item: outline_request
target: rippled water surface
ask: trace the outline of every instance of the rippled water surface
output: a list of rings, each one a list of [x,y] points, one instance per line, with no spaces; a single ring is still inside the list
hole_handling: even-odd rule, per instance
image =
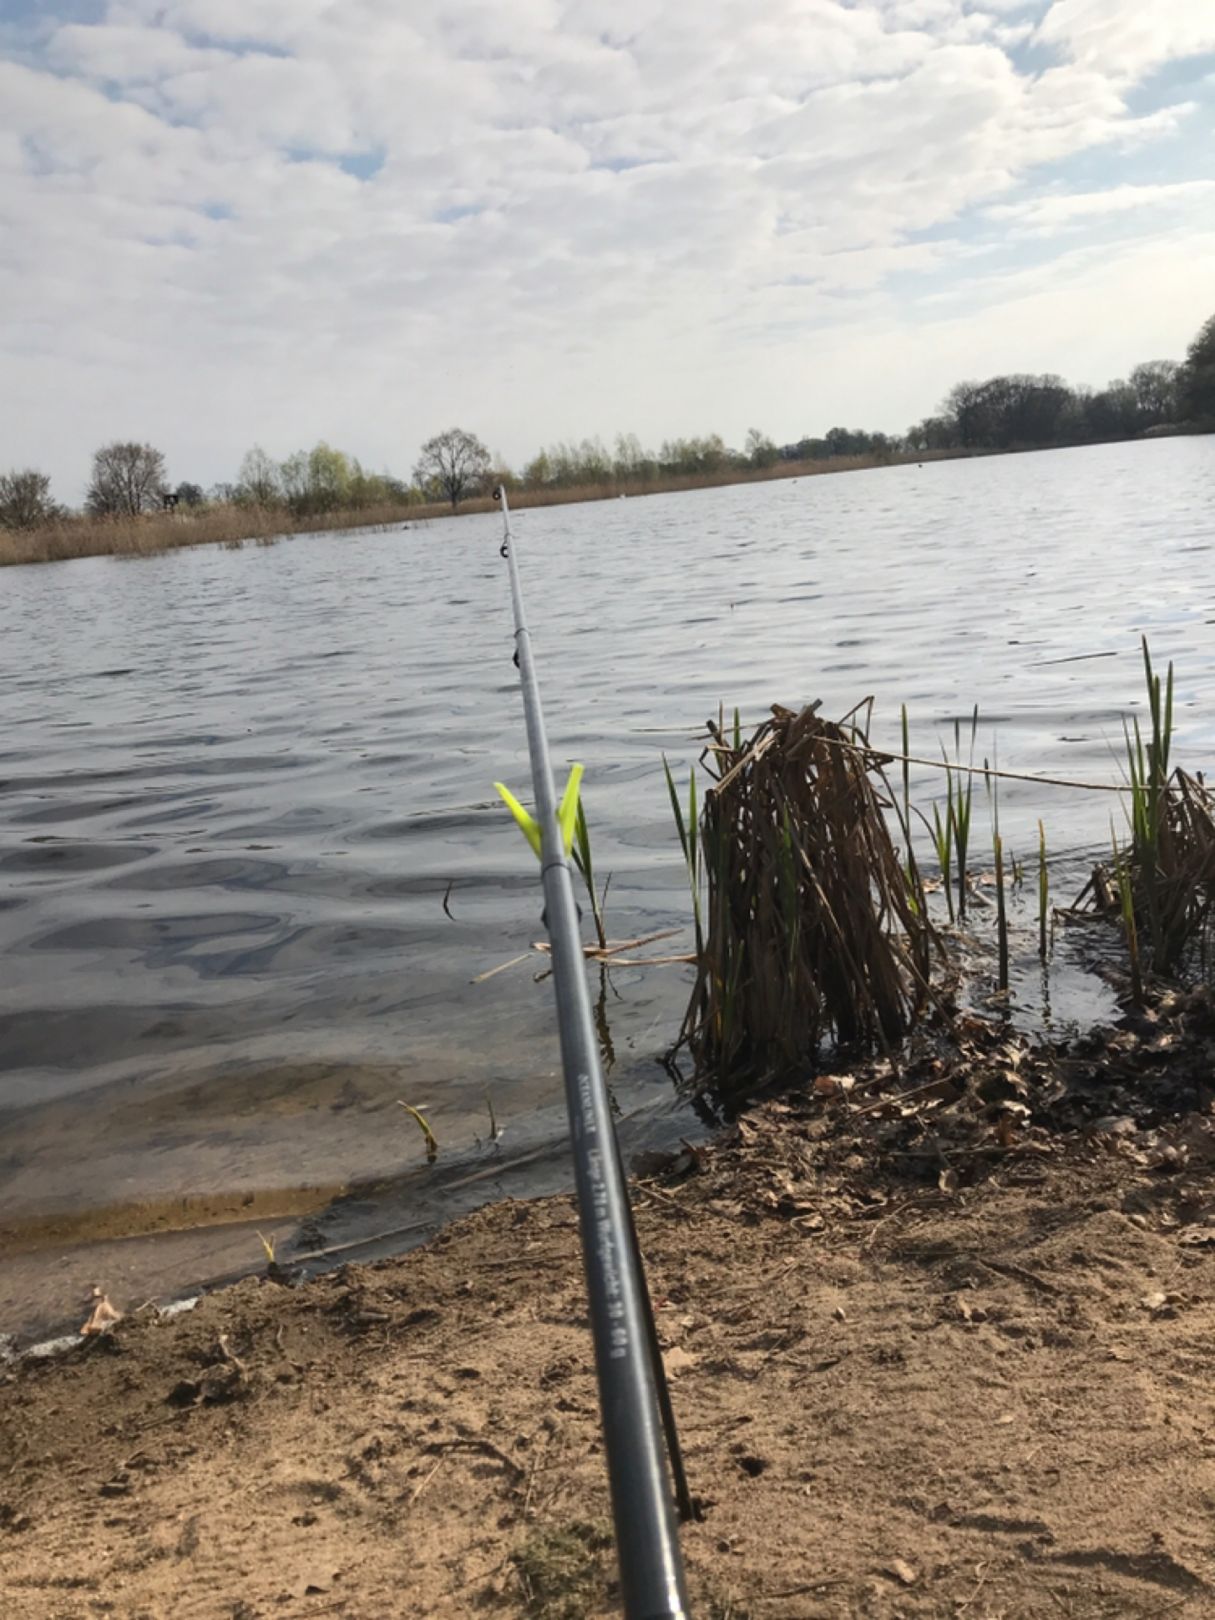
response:
[[[4,1132],[0,1213],[11,1261],[0,1269],[0,1317],[27,1318],[34,1267],[11,1256],[110,1237],[320,1211],[340,1188],[381,1179],[390,1192],[349,1203],[339,1236],[397,1224],[509,1181],[511,1166],[555,1163],[564,1120],[548,987],[527,963],[473,983],[540,936],[535,864],[491,791],[495,778],[527,791],[528,776],[497,517],[477,515],[405,532],[300,537],[271,549],[201,549],[145,560],[98,559],[0,572],[0,1119]],[[980,750],[1010,769],[1111,781],[1122,714],[1140,702],[1139,632],[1178,667],[1178,759],[1203,767],[1215,735],[1215,439],[1199,438],[883,470],[521,513],[516,526],[555,759],[586,762],[586,804],[618,938],[684,924],[686,909],[660,757],[695,758],[693,733],[721,701],[757,721],[770,703],[821,698],[829,715],[876,695],[875,739],[896,742],[900,701],[911,709],[913,752],[935,754],[954,717],[981,706]],[[634,1120],[687,1129],[656,1058],[677,1029],[687,985],[679,967],[615,972],[601,1004],[618,1102]],[[1026,850],[1040,814],[1056,849],[1080,856],[1107,835],[1110,798],[1006,783],[1000,806],[1009,843]],[[234,1237],[203,1251],[145,1244],[133,1269],[151,1286],[199,1265],[254,1260]],[[426,1107],[445,1153],[433,1173],[398,1098]],[[489,1149],[486,1091],[507,1134]],[[333,1238],[333,1228],[305,1228],[296,1246]],[[61,1289],[79,1278],[69,1259],[58,1258]]]

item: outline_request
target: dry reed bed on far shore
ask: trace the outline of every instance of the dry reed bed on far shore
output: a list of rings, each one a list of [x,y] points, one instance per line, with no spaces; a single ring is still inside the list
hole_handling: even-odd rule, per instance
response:
[[[27,531],[0,530],[0,567],[102,555],[143,556],[195,545],[222,544],[236,547],[246,541],[267,543],[290,534],[404,526],[452,515],[448,504],[400,502],[297,516],[279,507],[227,504],[124,518],[68,517],[45,527]],[[872,457],[854,456],[802,462],[782,462],[768,469],[675,475],[644,482],[630,481],[511,491],[511,502],[515,509],[631,497],[858,470],[887,464]],[[459,510],[465,514],[491,511],[494,505],[491,495],[481,495],[464,500]],[[894,456],[893,464],[947,458],[951,453]]]
[[[0,530],[0,566],[59,561],[105,555],[124,557],[146,556],[192,546],[218,544],[238,548],[247,541],[268,544],[285,535],[340,528],[396,526],[417,516],[423,509],[394,505],[298,518],[279,508],[225,504],[207,507],[197,512],[169,512],[100,519],[72,516],[43,528],[20,532]]]

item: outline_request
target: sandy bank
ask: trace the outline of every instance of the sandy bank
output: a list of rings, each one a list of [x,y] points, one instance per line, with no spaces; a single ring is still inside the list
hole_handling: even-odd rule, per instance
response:
[[[1215,1413],[1210,1392],[1215,1313],[1215,1137],[1211,1112],[1211,1006],[1202,996],[1122,1031],[1044,1055],[973,1025],[961,1056],[924,1043],[898,1075],[882,1064],[757,1108],[710,1150],[682,1156],[639,1190],[639,1221],[692,1481],[704,1518],[683,1532],[698,1617],[1197,1616],[1215,1612]],[[147,1312],[57,1363],[12,1366],[0,1386],[0,1583],[11,1620],[68,1620],[99,1615],[181,1620],[488,1615],[568,1620],[613,1614],[606,1496],[573,1211],[565,1198],[488,1207],[406,1257],[329,1274],[298,1290],[251,1278],[167,1322]]]

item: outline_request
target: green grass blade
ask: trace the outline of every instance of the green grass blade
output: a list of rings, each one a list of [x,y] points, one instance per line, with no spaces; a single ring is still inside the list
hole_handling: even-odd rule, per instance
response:
[[[583,804],[580,798],[576,813],[572,854],[575,865],[583,878],[589,898],[599,945],[601,949],[606,947],[606,934],[602,906],[598,896],[594,873],[590,835]]]

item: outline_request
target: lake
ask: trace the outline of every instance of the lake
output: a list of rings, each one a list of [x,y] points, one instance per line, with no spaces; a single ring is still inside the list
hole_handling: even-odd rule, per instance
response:
[[[476,1200],[564,1184],[564,1114],[550,991],[538,956],[474,983],[542,937],[536,863],[491,788],[500,779],[531,800],[499,518],[491,513],[386,533],[300,536],[270,548],[185,550],[146,560],[93,559],[0,571],[0,1166],[0,1330],[71,1318],[87,1282],[142,1297],[260,1262],[256,1229],[278,1237],[282,1255],[353,1243],[359,1255],[399,1245]],[[514,521],[555,762],[585,762],[584,796],[615,938],[687,926],[688,902],[662,774],[663,753],[686,772],[707,716],[739,704],[745,723],[816,697],[832,718],[874,695],[874,741],[898,747],[900,702],[910,709],[912,752],[932,756],[978,702],[979,752],[1007,770],[1115,782],[1122,715],[1142,707],[1141,632],[1160,666],[1177,661],[1176,761],[1203,769],[1215,740],[1215,441],[1211,436],[929,464],[520,512]],[[688,988],[686,968],[620,970],[593,986],[630,1150],[697,1128],[658,1060],[677,1032]],[[1062,902],[1108,835],[1113,796],[1005,782],[999,799],[1006,844],[1029,857],[1044,816]],[[399,1099],[425,1109],[442,1146],[435,1168]],[[939,773],[916,769],[921,800],[940,788]],[[490,1143],[488,1094],[503,1137]]]

